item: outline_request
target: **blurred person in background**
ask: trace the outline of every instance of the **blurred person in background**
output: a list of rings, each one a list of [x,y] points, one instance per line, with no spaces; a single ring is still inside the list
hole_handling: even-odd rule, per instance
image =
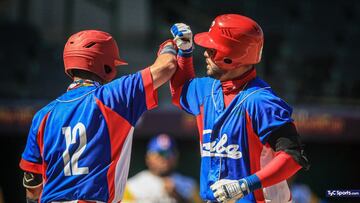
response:
[[[311,187],[303,183],[300,183],[296,182],[297,175],[294,175],[294,176],[287,180],[290,187],[291,192],[293,201],[296,203],[326,203],[327,201],[320,199],[316,194],[312,192]]]
[[[208,77],[196,78],[194,71],[192,58],[193,46],[192,32],[189,26],[183,23],[177,23],[171,27],[171,32],[178,47],[178,68],[171,81],[172,102],[182,110],[196,117],[200,137],[201,153],[200,188],[200,194],[203,200],[210,202],[226,202],[230,201],[243,202],[266,202],[281,203],[292,202],[291,193],[286,180],[302,168],[309,169],[308,161],[304,154],[300,138],[292,118],[292,109],[286,102],[276,95],[268,84],[257,76],[255,65],[260,62],[262,53],[264,38],[261,27],[253,20],[245,16],[234,14],[225,14],[216,17],[212,23],[208,32],[199,33],[194,36],[195,43],[205,48],[204,56]]]
[[[198,192],[198,188],[196,182],[191,178],[180,174],[174,171],[178,161],[178,152],[175,141],[168,134],[160,134],[149,141],[145,158],[148,169],[140,172],[128,180],[124,195],[123,202],[130,203],[197,203],[201,202]]]
[[[173,75],[176,69],[176,50],[172,42],[165,42],[161,46],[154,64],[138,72],[115,79],[117,72],[116,66],[128,64],[120,59],[118,45],[111,35],[105,32],[96,30],[85,30],[72,35],[66,43],[63,56],[66,74],[73,80],[65,93],[37,112],[34,116],[20,164],[20,168],[24,171],[23,185],[26,189],[27,203],[46,203],[55,202],[88,203],[121,202],[129,168],[132,139],[135,124],[144,112],[157,107],[157,89]]]

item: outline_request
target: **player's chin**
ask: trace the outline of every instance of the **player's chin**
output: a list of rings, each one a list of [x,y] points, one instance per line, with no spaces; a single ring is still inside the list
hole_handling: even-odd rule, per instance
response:
[[[219,80],[221,77],[221,75],[215,73],[210,71],[207,71],[207,75],[212,78]]]
[[[221,79],[219,78],[223,75],[223,71],[219,70],[221,69],[217,70],[216,68],[213,68],[208,65],[207,70],[207,72],[206,72],[208,76],[216,79]]]
[[[206,69],[207,67],[207,72],[206,72],[208,76],[212,76],[216,73],[215,72],[211,65],[209,64],[207,64]]]
[[[208,68],[206,72],[207,75],[211,77],[215,76],[214,75],[214,72],[210,69]]]

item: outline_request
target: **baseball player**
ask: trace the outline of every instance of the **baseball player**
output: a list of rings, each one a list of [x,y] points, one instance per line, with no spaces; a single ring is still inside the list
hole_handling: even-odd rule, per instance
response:
[[[177,71],[171,80],[172,99],[174,104],[186,112],[195,116],[200,134],[201,156],[200,196],[209,202],[224,202],[228,201],[245,202],[267,202],[280,203],[291,202],[291,195],[286,180],[297,172],[301,167],[308,168],[308,162],[303,152],[295,126],[291,117],[292,108],[274,93],[270,86],[256,75],[255,64],[260,62],[263,45],[263,32],[259,25],[250,18],[235,14],[225,14],[215,18],[208,32],[196,34],[194,40],[196,44],[205,48],[204,54],[207,65],[207,77],[201,78],[194,78],[192,58],[193,44],[191,28],[183,23],[175,24],[171,29],[174,39],[178,47],[178,67]]]
[[[146,164],[149,170],[143,170],[128,180],[124,195],[123,202],[130,203],[198,203],[202,202],[199,196],[198,189],[196,182],[191,178],[178,173],[174,170],[177,164],[178,152],[175,141],[168,134],[161,134],[156,136],[149,141],[147,148],[146,159]]]
[[[132,139],[135,123],[144,112],[157,107],[157,93],[156,89],[168,80],[176,70],[176,47],[170,42],[166,42],[161,46],[154,64],[134,74],[127,75],[114,80],[117,71],[115,66],[127,64],[119,56],[119,52],[116,42],[111,35],[105,32],[94,30],[85,30],[72,35],[65,45],[63,56],[66,74],[73,79],[66,92],[36,113],[33,119],[25,149],[20,164],[21,169],[25,171],[23,183],[27,190],[27,203],[39,202],[44,203],[55,202],[70,203],[116,203],[121,201],[129,167]]]

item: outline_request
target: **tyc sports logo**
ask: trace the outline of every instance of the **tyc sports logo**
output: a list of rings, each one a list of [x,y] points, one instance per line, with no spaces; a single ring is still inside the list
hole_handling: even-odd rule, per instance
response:
[[[212,142],[204,143],[202,144],[201,155],[203,157],[225,157],[235,159],[239,159],[242,157],[242,153],[239,150],[239,145],[235,144],[232,144],[225,146],[227,144],[228,138],[227,134],[223,134],[219,142],[214,141]]]
[[[327,190],[326,196],[329,197],[360,197],[360,190]]]

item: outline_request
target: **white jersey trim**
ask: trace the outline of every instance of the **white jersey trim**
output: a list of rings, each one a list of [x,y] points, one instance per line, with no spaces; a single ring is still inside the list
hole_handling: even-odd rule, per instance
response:
[[[56,101],[66,103],[75,101],[80,99],[90,94],[95,91],[97,90],[95,89],[93,90],[92,90],[86,93],[85,94],[73,99],[69,100],[64,100],[56,99]]]
[[[203,135],[207,134],[211,134],[212,133],[212,129],[205,129],[207,130],[203,130]]]
[[[114,182],[115,186],[115,191],[114,198],[112,202],[112,203],[116,203],[120,201],[123,197],[124,192],[129,170],[131,153],[132,140],[133,138],[134,127],[132,126],[123,145],[121,152],[120,157],[116,165],[115,174],[115,178]]]
[[[258,89],[248,94],[235,106],[231,112],[233,111],[239,106],[250,96],[256,93],[265,89],[271,89],[271,87],[265,87]]]
[[[214,89],[216,81],[215,79],[212,86],[212,90],[211,94],[214,106],[216,111],[217,111],[217,107],[214,96]]]

